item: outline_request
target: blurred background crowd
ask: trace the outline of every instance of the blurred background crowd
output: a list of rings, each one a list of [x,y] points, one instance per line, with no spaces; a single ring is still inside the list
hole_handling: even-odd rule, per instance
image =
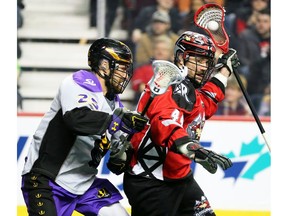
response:
[[[225,9],[226,13],[225,22],[226,31],[230,37],[230,47],[236,49],[241,63],[239,69],[239,73],[243,84],[257,111],[258,115],[263,116],[270,116],[270,59],[270,41],[271,25],[270,0],[160,0],[106,0],[105,21],[105,32],[104,36],[117,38],[117,35],[113,34],[113,28],[117,28],[126,32],[125,38],[119,38],[131,48],[134,55],[134,76],[129,87],[133,94],[129,101],[132,109],[135,106],[145,84],[151,77],[153,73],[151,64],[153,59],[161,59],[173,61],[173,50],[174,44],[180,34],[186,30],[190,30],[205,34],[204,31],[195,26],[193,20],[194,14],[198,8],[207,3],[216,3],[222,5]],[[233,75],[229,79],[226,91],[226,97],[224,101],[219,104],[219,109],[217,115],[233,115],[250,116],[251,112],[248,106],[236,79]],[[97,9],[98,4],[97,0],[89,0],[87,15],[89,29],[97,29],[98,18]],[[31,0],[18,0],[17,15],[17,28],[21,29],[25,24],[25,17],[23,13]],[[23,112],[23,106],[22,101],[25,96],[21,95],[21,87],[20,82],[17,88],[18,102],[18,110]],[[22,55],[21,46],[21,38],[17,42],[18,48],[17,56],[20,60]],[[21,60],[18,66],[18,80],[21,76]],[[90,40],[82,41],[78,43],[85,43],[89,45]]]

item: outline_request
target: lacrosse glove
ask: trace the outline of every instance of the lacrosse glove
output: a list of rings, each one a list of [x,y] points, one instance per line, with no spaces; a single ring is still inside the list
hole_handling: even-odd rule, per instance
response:
[[[133,134],[142,130],[143,130],[148,120],[146,117],[142,116],[138,113],[136,112],[130,111],[124,108],[117,108],[114,112],[112,116],[112,120],[109,126],[108,130],[111,135],[112,135],[119,130],[120,130],[128,134]]]
[[[117,175],[119,175],[124,172],[130,169],[130,163],[133,153],[133,149],[130,141],[127,141],[127,137],[123,136],[121,136],[119,142],[118,140],[116,148],[114,145],[113,150],[111,147],[111,151],[109,159],[106,165],[107,165],[107,168],[112,172]]]
[[[91,156],[92,160],[88,162],[89,166],[95,168],[95,170],[98,166],[101,160],[105,155],[109,149],[110,147],[110,143],[108,139],[105,134],[101,136],[101,140],[99,139],[94,141],[94,147],[91,151]]]
[[[219,165],[224,171],[232,166],[232,163],[230,159],[224,156],[218,154],[212,151],[206,149],[201,146],[198,142],[199,141],[192,141],[184,143],[182,142],[177,142],[178,141],[175,142],[178,153],[180,153],[184,155],[190,159],[193,160],[197,163],[201,164],[207,171],[213,174],[216,173],[218,166],[216,165]]]
[[[235,49],[229,48],[229,51],[225,54],[220,54],[218,61],[215,67],[218,69],[225,67],[229,70],[230,74],[229,77],[235,68],[236,69],[240,64],[240,62]]]

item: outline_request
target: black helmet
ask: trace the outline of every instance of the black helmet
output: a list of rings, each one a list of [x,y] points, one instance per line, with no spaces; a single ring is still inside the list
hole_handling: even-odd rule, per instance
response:
[[[122,93],[125,89],[133,75],[133,60],[132,53],[128,46],[122,42],[114,39],[102,38],[95,41],[90,47],[88,53],[88,64],[91,68],[91,70],[97,73],[101,77],[105,79],[108,90],[112,90],[113,93]],[[127,67],[126,73],[127,75],[125,79],[120,83],[116,83],[114,76],[114,72],[117,64],[126,65]],[[102,59],[108,60],[110,69],[110,75],[106,76],[99,73],[99,64]]]
[[[179,54],[183,54],[184,63],[185,65],[189,58],[189,56],[200,57],[204,57],[208,59],[208,66],[204,76],[200,84],[194,80],[190,80],[197,86],[195,86],[196,88],[200,87],[206,83],[210,77],[213,71],[213,68],[215,64],[215,55],[216,49],[213,42],[208,36],[198,33],[190,31],[185,31],[179,38],[176,42],[175,44],[174,53],[174,58],[175,56],[174,62],[176,65],[179,61]]]

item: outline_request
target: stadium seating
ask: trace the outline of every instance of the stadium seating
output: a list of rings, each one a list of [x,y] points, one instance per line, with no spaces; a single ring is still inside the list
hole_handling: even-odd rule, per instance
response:
[[[22,52],[22,56],[18,61],[21,71],[18,83],[20,87],[19,90],[23,98],[23,112],[43,112],[47,111],[62,79],[69,74],[79,69],[88,69],[87,58],[87,53],[90,45],[97,37],[97,28],[91,28],[89,25],[89,1],[77,0],[44,0],[40,1],[36,0],[24,0],[25,7],[22,11],[24,22],[23,26],[19,29],[17,34]],[[121,19],[121,13],[119,13],[115,21],[109,37],[125,41],[127,38],[127,32],[119,28],[119,19]],[[133,97],[133,92],[129,86],[121,97],[128,107]]]

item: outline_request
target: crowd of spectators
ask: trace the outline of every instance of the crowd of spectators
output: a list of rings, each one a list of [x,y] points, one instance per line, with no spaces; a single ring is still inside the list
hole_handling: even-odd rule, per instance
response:
[[[198,8],[207,3],[216,3],[223,6],[226,12],[225,23],[226,30],[230,38],[230,47],[236,48],[241,64],[239,68],[239,73],[244,80],[247,92],[255,108],[259,115],[270,116],[270,59],[270,34],[271,30],[270,11],[270,0],[200,0],[151,0],[147,1],[133,0],[121,0],[113,1],[107,0],[106,5],[107,9],[106,30],[108,36],[114,21],[115,13],[118,6],[122,7],[124,11],[124,17],[121,22],[121,27],[128,32],[127,44],[129,44],[135,57],[134,62],[135,71],[145,73],[145,70],[136,70],[151,63],[151,59],[155,59],[156,41],[162,37],[169,37],[172,47],[180,34],[186,30],[190,30],[206,34],[203,30],[197,27],[193,22],[194,15]],[[239,90],[238,102],[244,106],[247,103],[243,96],[241,89],[237,88],[238,83],[234,81],[233,88]],[[251,115],[251,112],[238,112],[220,112],[219,115]],[[95,8],[96,0],[91,0],[91,6],[94,10],[90,22],[90,26],[95,26]],[[139,89],[133,88],[135,91],[135,101],[139,95]],[[220,104],[220,107],[224,107],[228,104],[225,100],[224,104]],[[232,87],[225,90],[230,92]],[[171,61],[174,61],[172,56]],[[145,74],[146,79],[148,74]]]
[[[262,116],[270,116],[270,59],[270,41],[271,25],[270,0],[246,0],[242,1],[234,0],[166,0],[156,0],[138,10],[138,13],[134,14],[132,20],[127,28],[129,35],[129,39],[134,49],[136,68],[144,64],[149,64],[154,48],[151,30],[155,24],[153,13],[157,12],[165,13],[170,17],[170,25],[166,25],[167,29],[166,34],[171,35],[172,43],[175,44],[173,38],[178,36],[186,30],[190,30],[206,34],[203,30],[198,28],[193,22],[194,15],[198,8],[207,3],[216,3],[222,5],[226,11],[225,24],[226,30],[230,38],[230,47],[236,49],[241,62],[239,69],[239,73],[254,106],[258,114]],[[238,106],[238,111],[222,112],[217,113],[220,115],[251,115],[249,108],[237,81],[233,78],[230,82],[231,87],[229,86],[226,91],[227,95],[231,95],[232,88],[238,94],[237,99],[241,109]],[[164,25],[168,23],[164,19],[160,19],[158,25]],[[146,53],[146,60],[139,60],[138,56]],[[223,107],[227,107],[227,100],[220,104],[220,111]],[[148,40],[149,37],[150,43],[143,43],[143,40]],[[140,94],[137,91],[135,95]],[[157,25],[156,29],[160,29]]]
[[[171,29],[171,20],[168,14],[162,11],[155,11],[152,15],[151,21],[150,22],[147,27],[145,32],[141,33],[141,36],[135,44],[135,62],[134,66],[138,67],[144,64],[148,63],[153,55],[154,46],[154,41],[162,37],[167,37],[171,40],[170,41],[171,44],[175,44],[179,36],[174,32]]]
[[[152,50],[151,58],[145,63],[140,66],[136,67],[134,74],[131,80],[132,88],[135,92],[135,96],[133,101],[133,105],[136,106],[138,102],[138,100],[145,88],[145,85],[150,79],[153,75],[152,61],[155,60],[162,60],[173,61],[173,43],[170,37],[166,35],[162,35],[154,40],[151,44],[152,45],[151,52]]]
[[[247,116],[251,115],[251,112],[248,105],[243,97],[242,93],[243,94],[241,89],[235,76],[232,74],[229,78],[227,82],[227,86],[225,90],[225,99],[219,104],[218,109],[216,115],[238,115]],[[247,87],[247,82],[246,78],[242,75],[240,74],[239,76],[244,88],[246,89]]]

